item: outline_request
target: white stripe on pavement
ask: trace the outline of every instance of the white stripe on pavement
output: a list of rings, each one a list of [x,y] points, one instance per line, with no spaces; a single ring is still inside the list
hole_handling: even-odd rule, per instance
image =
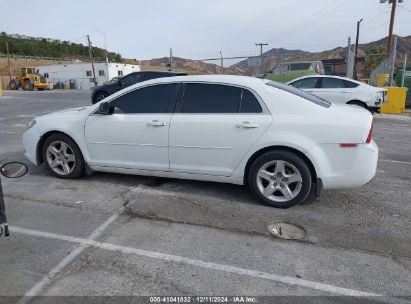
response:
[[[399,163],[403,164],[407,164],[411,165],[411,162],[405,161],[392,160],[386,159],[379,159],[379,161],[386,162]]]
[[[33,286],[30,290],[26,292],[25,296],[21,298],[18,304],[22,304],[26,303],[36,296],[39,295],[43,288],[47,286],[53,278],[63,271],[64,268],[69,264],[88,247],[90,246],[89,242],[95,239],[103,233],[105,229],[116,220],[119,215],[115,214],[109,218],[102,224],[86,239],[77,238],[73,238],[66,236],[58,235],[50,233],[21,228],[16,227],[10,230],[17,232],[30,235],[63,240],[64,240],[81,244],[76,248],[68,255],[55,266],[46,276]]]
[[[369,297],[382,296],[378,294],[360,291],[352,289],[344,288],[332,285],[298,278],[275,274],[232,266],[223,264],[219,264],[175,255],[129,247],[121,246],[108,243],[95,241],[92,237],[85,239],[57,234],[35,230],[17,227],[11,227],[10,230],[14,232],[39,237],[54,239],[82,244],[76,250],[56,266],[49,274],[50,275],[41,281],[26,294],[30,296],[38,294],[41,289],[49,283],[50,279],[60,272],[63,268],[88,246],[92,246],[103,249],[128,254],[133,254],[146,257],[179,263],[241,275],[283,283],[318,290],[337,295],[352,296],[364,296]],[[99,235],[101,232],[92,234]],[[104,229],[98,229],[103,232]]]

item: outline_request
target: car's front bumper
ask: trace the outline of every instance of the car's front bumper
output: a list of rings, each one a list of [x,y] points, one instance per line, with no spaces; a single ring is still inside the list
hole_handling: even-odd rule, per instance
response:
[[[24,154],[29,161],[36,165],[39,165],[37,154],[37,147],[40,137],[40,135],[35,125],[33,127],[27,130],[23,133],[23,142]]]

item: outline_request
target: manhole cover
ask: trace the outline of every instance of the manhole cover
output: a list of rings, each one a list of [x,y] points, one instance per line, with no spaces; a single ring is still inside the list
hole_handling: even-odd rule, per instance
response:
[[[298,240],[303,238],[306,234],[306,232],[303,227],[294,224],[286,223],[273,223],[269,225],[268,224],[268,229],[271,234],[276,237],[284,239],[294,239]]]

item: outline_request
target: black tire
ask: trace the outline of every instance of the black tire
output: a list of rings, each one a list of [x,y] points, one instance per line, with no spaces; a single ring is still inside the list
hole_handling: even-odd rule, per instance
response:
[[[8,87],[11,90],[17,90],[19,89],[19,85],[17,81],[15,80],[11,80]]]
[[[42,88],[37,88],[38,91],[44,91],[46,89]]]
[[[357,106],[364,108],[368,110],[368,108],[366,104],[360,101],[354,100],[355,101],[351,101],[347,102],[347,104]]]
[[[301,203],[307,199],[312,187],[312,178],[310,170],[306,161],[296,154],[290,151],[281,150],[267,152],[258,157],[251,165],[248,178],[250,188],[256,197],[263,202],[271,206],[278,208],[288,208]],[[299,192],[297,190],[296,196],[290,200],[281,202],[272,200],[261,193],[257,184],[258,174],[259,170],[265,165],[274,161],[283,161],[295,167],[298,171],[301,178],[301,184]],[[290,184],[289,187],[295,186],[297,184]],[[278,192],[276,190],[273,195]]]
[[[98,102],[107,97],[108,95],[107,93],[103,91],[100,91],[94,94],[93,104],[94,104]]]
[[[56,133],[49,136],[44,142],[42,148],[42,154],[43,160],[46,166],[50,173],[60,178],[65,179],[74,179],[80,177],[84,175],[85,169],[85,165],[83,156],[78,146],[71,138],[64,134],[60,133]],[[48,159],[47,150],[50,146],[55,144],[56,142],[60,142],[65,143],[69,147],[71,151],[70,156],[73,155],[74,157],[74,164],[71,164],[72,170],[67,174],[56,172],[57,169],[53,169],[50,164]],[[63,171],[62,165],[60,170]]]
[[[30,80],[26,80],[28,79],[24,80],[23,85],[23,89],[27,91],[33,91],[34,89],[34,87]]]

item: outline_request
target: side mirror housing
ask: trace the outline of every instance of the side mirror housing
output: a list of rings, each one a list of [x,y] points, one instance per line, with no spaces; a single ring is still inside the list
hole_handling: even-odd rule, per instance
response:
[[[17,162],[9,162],[0,167],[0,173],[4,176],[8,178],[18,178],[23,176],[27,173],[28,169],[28,168],[25,164]]]
[[[127,87],[126,86],[126,84],[122,81],[118,81],[118,85],[123,88]]]
[[[96,114],[107,115],[112,114],[110,110],[110,106],[108,102],[100,102],[98,110],[96,113]]]

